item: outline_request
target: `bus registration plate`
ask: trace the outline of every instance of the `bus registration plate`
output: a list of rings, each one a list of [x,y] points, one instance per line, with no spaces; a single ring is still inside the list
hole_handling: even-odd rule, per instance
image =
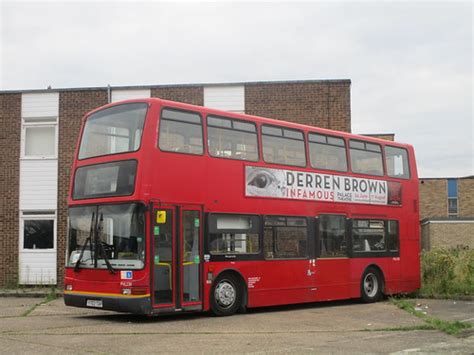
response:
[[[86,303],[87,306],[90,307],[98,308],[102,308],[103,306],[102,300],[87,300]]]

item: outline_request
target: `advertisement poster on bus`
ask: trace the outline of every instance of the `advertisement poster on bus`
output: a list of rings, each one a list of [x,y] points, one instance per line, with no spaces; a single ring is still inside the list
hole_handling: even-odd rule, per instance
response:
[[[380,180],[309,172],[246,166],[246,188],[245,192],[246,196],[266,197],[277,198],[322,201],[371,204],[384,205],[388,205],[388,187],[386,181]]]

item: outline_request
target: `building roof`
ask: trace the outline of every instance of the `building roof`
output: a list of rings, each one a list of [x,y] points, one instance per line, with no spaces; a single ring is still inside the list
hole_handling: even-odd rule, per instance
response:
[[[419,180],[438,180],[455,179],[474,179],[474,175],[468,175],[470,176],[458,177],[436,177],[426,178],[420,177]]]
[[[351,84],[351,79],[324,79],[322,80],[299,80],[277,81],[260,81],[238,82],[207,83],[174,84],[135,85],[121,86],[112,86],[110,85],[94,87],[85,87],[53,88],[49,87],[45,89],[10,90],[0,90],[0,94],[9,93],[42,93],[68,91],[89,91],[113,89],[117,90],[140,89],[168,88],[183,87],[217,86],[251,85],[260,85],[297,84],[313,84],[317,83],[338,84]]]

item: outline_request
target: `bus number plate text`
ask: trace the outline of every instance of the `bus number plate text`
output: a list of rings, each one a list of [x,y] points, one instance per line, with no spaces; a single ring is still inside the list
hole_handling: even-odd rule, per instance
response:
[[[87,306],[90,307],[98,308],[102,308],[103,306],[102,300],[87,300],[86,303]]]

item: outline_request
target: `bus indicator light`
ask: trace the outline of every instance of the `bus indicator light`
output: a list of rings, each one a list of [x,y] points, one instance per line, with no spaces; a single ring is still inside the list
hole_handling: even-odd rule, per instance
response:
[[[165,224],[166,222],[166,211],[162,211],[164,210],[160,211],[157,211],[156,214],[156,223],[161,224]]]

